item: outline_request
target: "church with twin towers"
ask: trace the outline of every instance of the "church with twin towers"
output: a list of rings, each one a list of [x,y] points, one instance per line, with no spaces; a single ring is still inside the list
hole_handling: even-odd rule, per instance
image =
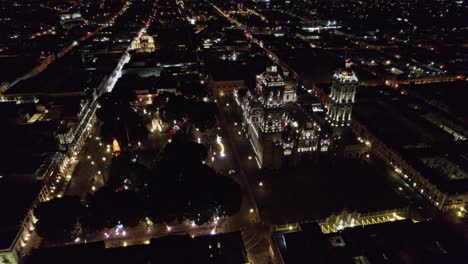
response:
[[[255,153],[255,159],[259,167],[278,168],[285,166],[293,166],[303,159],[313,157],[331,151],[335,135],[351,125],[352,107],[354,102],[358,80],[348,60],[345,68],[337,70],[332,76],[331,92],[328,96],[328,109],[323,106],[324,111],[319,113],[313,113],[304,110],[303,105],[299,105],[296,101],[298,96],[296,85],[288,86],[283,75],[276,66],[267,67],[266,71],[256,76],[256,86],[252,89],[247,88],[236,90],[234,96],[239,113],[242,117],[244,127]]]

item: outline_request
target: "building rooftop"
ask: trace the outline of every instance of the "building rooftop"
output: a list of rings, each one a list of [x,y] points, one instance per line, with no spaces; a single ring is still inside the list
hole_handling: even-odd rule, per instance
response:
[[[468,143],[465,141],[458,141],[451,144],[446,144],[429,148],[417,148],[405,149],[402,153],[403,158],[408,163],[432,183],[438,187],[441,191],[453,194],[458,193],[464,193],[468,192]],[[433,164],[432,160],[436,161]]]
[[[149,77],[140,77],[139,75],[135,74],[127,74],[120,77],[114,88],[115,92],[120,90],[124,91],[129,90],[135,91],[142,90],[151,90],[155,89],[159,79],[153,76]]]
[[[142,245],[113,248],[106,248],[104,242],[98,242],[54,248],[46,248],[33,251],[26,262],[27,264],[46,263],[54,264],[57,263],[114,263],[176,263],[225,264],[241,264],[248,263],[246,254],[240,232],[235,232],[208,236],[203,236],[192,238],[188,236],[179,235],[162,237],[158,239],[152,239],[150,245]]]
[[[7,183],[0,177],[0,207],[2,211],[2,217],[0,217],[0,250],[3,249],[9,248],[19,231],[24,218],[38,196],[40,189],[40,184],[25,184]]]
[[[18,83],[5,92],[6,95],[25,94],[42,94],[46,95],[51,94],[58,94],[75,93],[82,94],[86,92],[86,90],[98,87],[101,80],[96,72],[85,70],[84,66],[80,60],[79,56],[70,55],[69,57],[65,57],[52,64],[42,73],[34,77],[22,81]]]
[[[421,116],[426,113],[423,102],[378,89],[370,92],[373,94],[368,96],[363,92],[357,94],[357,99],[353,109],[353,115],[355,119],[365,125],[370,132],[389,146],[395,149],[401,149],[413,146],[428,146],[439,143],[453,141],[454,137],[439,127],[434,125]]]
[[[268,172],[261,178],[265,186],[260,192],[256,193],[260,210],[266,221],[275,224],[284,224],[307,221],[323,220],[334,214],[339,214],[343,211],[365,213],[378,212],[393,209],[398,209],[407,207],[407,202],[396,193],[396,183],[391,180],[390,169],[377,161],[368,161],[348,159],[343,159],[321,157],[319,163],[310,161],[306,164],[300,165],[296,168],[288,168],[283,171],[275,172]]]
[[[232,58],[232,51],[224,50],[217,50],[205,51],[206,62],[208,69],[211,74],[214,81],[221,81],[244,80],[247,87],[254,87],[255,85],[256,76],[264,72],[266,67],[271,64],[270,60],[262,54],[256,54],[251,50],[244,50],[246,51],[237,50],[235,59]]]
[[[285,61],[289,65],[303,78],[305,86],[309,89],[313,83],[331,83],[333,72],[338,68],[344,66],[344,61],[323,51],[316,49],[305,48],[301,49],[288,50],[287,54],[282,54],[282,52],[277,53],[279,57]]]
[[[301,226],[301,231],[286,233],[277,233],[273,235],[285,264],[306,263],[326,263],[330,264],[361,263],[459,263],[468,258],[466,251],[464,247],[468,241],[464,235],[467,231],[465,226],[453,226],[447,223],[431,222],[412,223],[411,219],[361,227],[347,228],[337,233],[323,234],[316,223],[312,223]]]
[[[39,58],[36,56],[7,56],[0,58],[0,72],[2,73],[0,77],[0,84],[4,82],[12,81],[20,77],[25,74],[33,68],[36,64]]]
[[[400,88],[407,90],[409,95],[413,95],[421,98],[440,109],[449,113],[458,118],[466,124],[468,124],[468,109],[466,106],[466,102],[468,99],[468,82],[464,81],[456,81],[458,82],[442,83],[436,83],[416,85],[405,85]]]

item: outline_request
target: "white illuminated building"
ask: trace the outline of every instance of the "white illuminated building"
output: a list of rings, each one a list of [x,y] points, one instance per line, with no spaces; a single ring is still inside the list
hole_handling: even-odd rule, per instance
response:
[[[313,122],[301,112],[295,103],[296,99],[296,94],[294,88],[286,90],[284,81],[276,66],[268,67],[265,72],[257,76],[255,89],[251,90],[236,90],[234,94],[243,118],[243,123],[246,128],[250,141],[255,153],[255,158],[259,167],[280,167],[286,162],[291,163],[295,163],[300,155],[304,153],[316,151],[324,151],[328,150],[329,141],[325,141],[321,140],[322,135],[320,126],[317,122]],[[321,142],[327,146],[322,147]]]
[[[332,126],[349,126],[351,122],[352,108],[353,104],[355,100],[356,88],[358,83],[358,79],[355,74],[350,68],[350,65],[347,63],[346,69],[341,69],[335,72],[333,76],[330,98],[330,102],[327,115],[328,120]]]
[[[134,42],[135,49],[140,53],[150,53],[155,51],[156,50],[156,46],[153,37],[145,33],[144,33],[139,36],[135,37]]]

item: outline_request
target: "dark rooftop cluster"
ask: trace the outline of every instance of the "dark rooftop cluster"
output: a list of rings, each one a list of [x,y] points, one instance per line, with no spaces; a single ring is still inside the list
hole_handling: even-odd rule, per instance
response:
[[[461,234],[467,230],[462,226],[448,226],[442,222],[431,222],[413,223],[409,220],[401,221],[371,226],[348,228],[334,234],[323,234],[316,224],[312,223],[301,226],[301,231],[288,233],[278,233],[273,235],[280,249],[280,253],[284,263],[288,264],[309,262],[318,263],[383,263],[387,262],[396,263],[455,263],[468,257],[464,249],[464,240]]]

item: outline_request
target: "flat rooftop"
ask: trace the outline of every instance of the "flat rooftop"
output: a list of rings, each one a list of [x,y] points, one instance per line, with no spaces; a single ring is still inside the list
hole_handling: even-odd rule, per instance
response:
[[[369,91],[373,94],[369,96],[364,95],[365,92],[357,94],[357,101],[353,107],[353,115],[356,120],[365,125],[367,129],[386,144],[398,150],[412,146],[428,146],[443,142],[451,142],[455,138],[442,129],[423,118],[423,114],[428,113],[425,109],[425,104],[421,101],[390,93],[385,90]]]
[[[239,55],[239,60],[228,60],[230,59],[222,60],[221,58],[222,54],[217,52],[206,52],[207,62],[208,69],[212,75],[214,81],[221,81],[244,80],[247,87],[255,87],[256,75],[260,74],[265,71],[267,66],[271,65],[271,61],[263,54],[257,54],[252,51],[242,52]]]
[[[105,248],[104,242],[98,242],[52,248],[37,249],[32,251],[26,262],[29,264],[47,263],[51,264],[68,263],[172,263],[176,264],[181,263],[212,263],[235,264],[243,264],[248,262],[241,234],[240,232],[227,233],[215,235],[203,236],[192,238],[187,235],[180,235],[168,236],[156,239],[152,239],[150,245],[139,245],[124,247]]]
[[[432,103],[438,107],[454,115],[468,124],[468,107],[466,107],[466,103],[468,100],[468,81],[456,81],[458,82],[424,84],[420,85],[404,85],[400,88],[407,90],[408,94],[418,96]]]
[[[0,57],[0,84],[4,82],[12,81],[20,77],[25,74],[29,71],[33,69],[38,63],[38,56],[31,56],[14,55],[10,56]]]
[[[9,248],[20,229],[24,218],[38,196],[40,189],[40,184],[19,184],[7,183],[0,179],[0,207],[2,211],[2,217],[0,217],[0,250]]]
[[[457,193],[464,193],[468,192],[468,143],[465,141],[461,141],[450,144],[445,144],[441,146],[419,149],[421,148],[406,149],[401,153],[405,161],[418,171],[433,184],[437,186],[442,191],[454,194]]]
[[[25,94],[40,94],[44,95],[51,94],[59,94],[72,93],[83,94],[90,89],[97,88],[105,76],[111,73],[112,67],[107,66],[103,67],[105,63],[100,61],[100,59],[96,57],[93,63],[87,64],[83,62],[81,56],[77,53],[69,54],[53,63],[44,71],[34,77],[21,81],[5,92],[6,95]],[[107,59],[112,65],[114,63],[113,59]]]
[[[282,51],[277,53],[278,57],[283,60],[299,74],[304,80],[305,85],[308,87],[313,83],[331,83],[333,72],[338,68],[342,68],[344,65],[344,60],[340,59],[334,55],[323,51],[319,49],[304,48],[304,49],[285,50],[283,55]]]
[[[468,231],[465,226],[454,226],[448,223],[432,221],[428,222],[414,223],[410,220],[405,220],[361,227],[347,228],[338,233],[326,234],[321,233],[320,228],[314,223],[301,226],[301,231],[285,233],[272,234],[280,251],[285,264],[320,263],[336,264],[353,263],[427,263],[431,264],[440,263],[461,263],[468,258],[465,247],[467,240],[463,235]]]
[[[350,212],[356,211],[361,213],[374,212],[407,207],[406,202],[398,196],[388,170],[383,170],[380,166],[369,161],[347,159],[343,160],[322,157],[319,162],[310,161],[306,164],[297,168],[289,168],[277,173],[266,174],[261,179],[264,183],[264,187],[256,192],[259,208],[265,219],[273,224],[283,224],[306,221],[322,220],[334,214],[338,214],[346,210]]]

